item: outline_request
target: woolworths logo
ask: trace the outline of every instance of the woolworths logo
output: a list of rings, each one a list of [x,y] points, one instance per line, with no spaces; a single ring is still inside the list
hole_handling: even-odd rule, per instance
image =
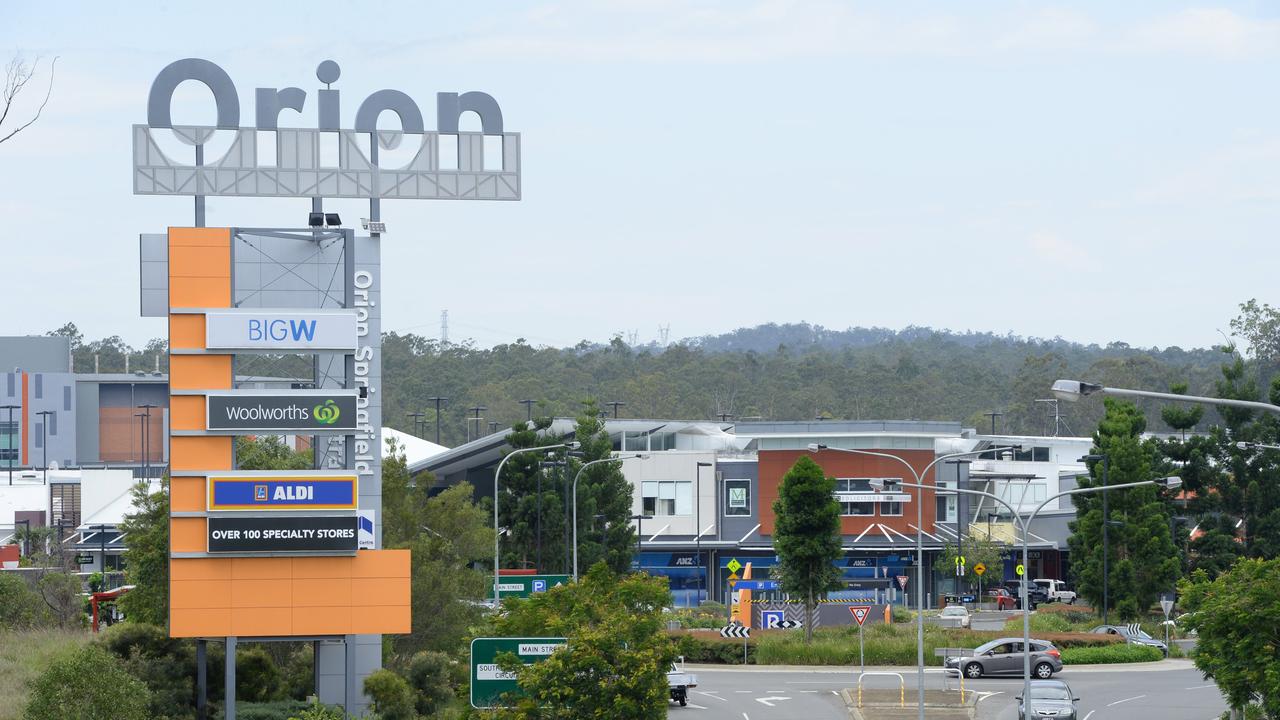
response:
[[[337,421],[340,415],[340,409],[333,399],[328,399],[323,403],[314,407],[313,410],[314,419],[318,424],[331,425]]]

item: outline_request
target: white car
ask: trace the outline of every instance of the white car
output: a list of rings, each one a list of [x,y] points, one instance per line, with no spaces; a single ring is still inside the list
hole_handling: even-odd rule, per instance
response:
[[[1075,592],[1069,589],[1064,581],[1053,579],[1034,579],[1033,583],[1043,589],[1050,602],[1064,602],[1068,604],[1074,604],[1077,596]]]
[[[966,628],[970,627],[970,615],[968,611],[965,607],[958,605],[949,605],[942,610],[940,616],[943,620],[944,625]]]

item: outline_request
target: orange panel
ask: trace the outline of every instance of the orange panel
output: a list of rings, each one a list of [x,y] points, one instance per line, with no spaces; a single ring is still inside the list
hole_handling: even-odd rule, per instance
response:
[[[231,576],[231,564],[227,558],[178,558],[170,560],[170,573],[171,581],[186,580],[229,580]]]
[[[394,550],[366,551],[358,553],[355,558],[351,576],[355,578],[407,578],[410,574],[410,551],[406,549]]]
[[[233,581],[231,604],[232,608],[261,607],[287,607],[291,606],[292,592],[291,580],[284,578],[282,579],[237,579]]]
[[[410,595],[409,584],[409,577],[401,578],[359,578],[352,581],[352,590],[354,597],[362,599],[363,603],[372,606],[390,606],[408,604]]]
[[[232,355],[173,355],[170,359],[170,385],[173,390],[230,389],[232,380]]]
[[[292,603],[294,607],[350,607],[352,603],[352,592],[353,580],[342,578],[325,580],[319,579],[293,579],[292,584]]]
[[[351,615],[346,609],[324,608],[297,608],[291,612],[292,620],[292,632],[296,635],[340,635],[353,633]]]
[[[205,518],[185,518],[179,517],[170,519],[170,547],[172,552],[207,552],[207,530]]]
[[[288,558],[251,557],[247,558],[230,558],[232,578],[237,580],[250,579],[290,579],[292,559]]]
[[[194,247],[216,247],[223,246],[230,247],[230,228],[223,228],[168,227],[169,247],[179,246]]]
[[[182,349],[204,349],[206,340],[205,319],[204,314],[171,314],[169,325],[170,347]]]
[[[226,608],[230,604],[232,589],[231,580],[183,580],[172,582],[170,590],[170,608],[191,609]]]
[[[171,430],[206,430],[205,396],[192,396],[172,396],[170,400],[171,404],[170,413]]]
[[[231,616],[232,634],[248,637],[256,636],[289,635],[293,634],[292,610],[284,608],[251,607],[253,608],[236,608],[232,610]]]
[[[199,277],[212,278],[230,278],[230,253],[228,247],[188,247],[180,246],[171,248],[168,261],[170,279]]]
[[[321,579],[348,578],[352,577],[352,565],[356,559],[348,557],[300,557],[293,559],[292,577],[296,579]],[[357,557],[369,552],[365,551],[358,554]]]
[[[411,610],[408,605],[392,607],[380,607],[374,610],[366,609],[357,607],[352,609],[351,632],[359,634],[406,634],[411,632]]]
[[[171,479],[170,494],[171,512],[194,512],[206,510],[205,477],[175,477]]]
[[[170,614],[170,637],[208,637],[227,636],[231,635],[231,609],[171,609]]]
[[[183,470],[217,470],[230,469],[233,461],[233,438],[228,436],[219,437],[215,436],[205,437],[181,436],[170,438],[170,463],[175,474]]]
[[[230,306],[230,278],[205,278],[177,277],[170,279],[169,295],[171,308],[221,308]]]

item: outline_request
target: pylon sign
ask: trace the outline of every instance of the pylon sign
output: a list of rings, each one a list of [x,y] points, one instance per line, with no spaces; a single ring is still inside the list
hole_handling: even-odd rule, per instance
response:
[[[857,623],[859,627],[863,626],[872,607],[863,605],[865,606],[849,606],[849,609]]]

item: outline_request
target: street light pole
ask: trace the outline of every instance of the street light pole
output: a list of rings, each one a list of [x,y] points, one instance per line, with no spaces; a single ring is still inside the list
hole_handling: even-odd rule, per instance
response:
[[[641,563],[640,556],[642,549],[641,541],[642,539],[641,522],[646,519],[654,519],[651,515],[638,514],[639,515],[632,515],[630,519],[637,521],[637,570],[641,570],[640,561]]]
[[[421,437],[419,425],[424,421],[421,419],[425,417],[425,413],[418,411],[406,413],[407,417],[413,418],[413,434]]]
[[[435,441],[437,445],[440,445],[441,435],[440,436],[441,426],[441,419],[440,415],[442,402],[447,402],[448,398],[435,396],[426,399],[435,403]]]
[[[551,450],[564,447],[576,446],[576,443],[560,443],[530,448],[514,449],[500,461],[495,471],[494,480],[494,500],[493,504],[494,512],[495,545],[494,566],[494,583],[493,587],[495,607],[500,602],[499,585],[500,557],[500,536],[498,532],[499,512],[499,490],[501,471],[506,462],[517,454]]]
[[[578,508],[576,493],[579,479],[586,468],[599,463],[610,462],[619,462],[629,459],[644,459],[648,457],[642,453],[623,457],[607,457],[589,461],[583,464],[575,474],[572,484],[572,501],[573,505],[572,512],[573,534],[573,576],[575,583],[579,577],[578,548]]]
[[[919,720],[925,719],[924,645],[923,615],[924,610],[923,575],[923,493],[920,493],[917,504],[916,548],[917,558],[916,596],[917,604],[918,716]],[[996,447],[938,456],[926,466],[922,472],[917,472],[910,463],[898,455],[864,450],[844,448],[833,448],[824,444],[810,443],[807,450],[815,453],[825,449],[848,453],[891,459],[905,466],[916,480],[919,488],[924,489],[923,479],[937,463],[951,459],[1012,449],[1021,449],[1021,446]]]
[[[1061,400],[1072,402],[1097,393],[1117,396],[1147,398],[1181,402],[1234,407],[1280,414],[1280,406],[1263,402],[1207,397],[1109,387],[1080,381],[1060,379],[1054,382],[1051,389],[1054,396]]]
[[[8,458],[8,475],[9,485],[12,486],[14,461],[18,453],[18,446],[13,441],[14,434],[19,435],[18,444],[22,443],[22,439],[13,422],[13,414],[14,410],[21,409],[21,405],[2,405],[0,408],[8,411],[8,415],[6,427],[6,451]]]
[[[694,490],[695,500],[695,539],[696,555],[700,571],[698,603],[701,604],[703,592],[707,591],[707,575],[700,549],[700,538],[702,534],[700,507],[700,472],[702,467],[714,467],[713,463],[696,462]]]
[[[44,410],[36,413],[44,418],[41,424],[42,430],[42,448],[43,456],[42,460],[43,468],[43,481],[46,486],[48,483],[48,465],[47,456],[49,416],[54,415],[53,411]]]
[[[145,403],[136,407],[143,410],[144,419],[143,444],[143,461],[144,477],[149,480],[150,478],[150,441],[149,434],[151,409],[159,407],[157,404]]]
[[[1121,484],[1109,487],[1078,488],[1053,495],[1041,503],[1033,510],[1025,521],[1009,503],[994,494],[976,490],[960,488],[934,491],[938,494],[967,494],[987,498],[999,503],[1008,509],[1022,531],[1022,563],[1023,571],[1020,588],[1023,622],[1023,696],[1024,719],[1031,720],[1030,685],[1031,672],[1030,663],[1031,654],[1029,626],[1030,609],[1028,599],[1028,587],[1027,570],[1029,562],[1029,527],[1041,510],[1062,497],[1100,492],[1122,489],[1158,484],[1170,490],[1181,486],[1181,479],[1176,477]],[[926,485],[898,482],[897,485],[927,489]],[[882,479],[871,480],[873,489],[878,483],[882,489],[885,484]]]

